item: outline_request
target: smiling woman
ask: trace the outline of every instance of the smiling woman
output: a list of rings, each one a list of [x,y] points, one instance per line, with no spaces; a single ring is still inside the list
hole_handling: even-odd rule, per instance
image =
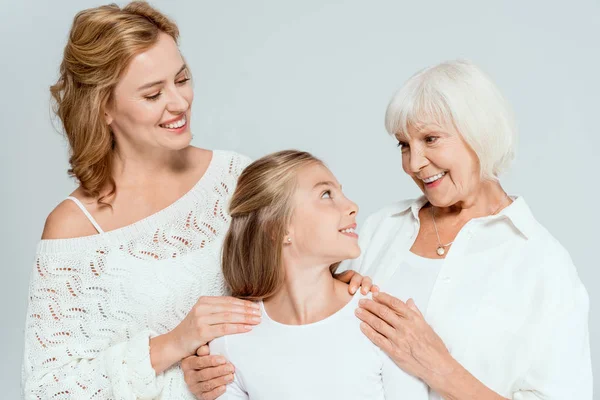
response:
[[[392,358],[399,367],[427,383],[430,388],[430,399],[592,399],[592,379],[588,327],[588,295],[567,252],[534,217],[523,198],[506,194],[499,182],[499,174],[508,168],[514,152],[516,133],[510,108],[490,78],[474,64],[464,61],[451,61],[428,68],[411,77],[391,100],[386,113],[386,129],[400,142],[403,171],[411,177],[424,194],[420,199],[402,201],[384,208],[367,219],[361,231],[362,257],[344,266],[369,274],[386,292],[361,302],[357,315],[364,321],[362,331]]]
[[[198,348],[219,336],[249,331],[260,322],[260,311],[254,303],[227,296],[220,266],[221,245],[231,220],[226,208],[237,183],[237,178],[250,159],[234,152],[202,149],[191,146],[191,108],[194,96],[189,70],[178,48],[178,28],[171,20],[145,2],[133,2],[122,8],[113,4],[82,11],[75,17],[61,64],[58,82],[51,87],[56,112],[61,121],[70,147],[70,174],[78,180],[80,186],[48,215],[31,274],[29,305],[26,324],[23,369],[24,398],[32,399],[67,398],[122,399],[144,398],[193,399],[197,389],[196,370],[181,360],[193,358]],[[224,362],[221,368],[232,368]]]

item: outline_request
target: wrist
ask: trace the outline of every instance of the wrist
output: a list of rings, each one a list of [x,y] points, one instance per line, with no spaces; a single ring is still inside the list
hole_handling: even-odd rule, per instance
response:
[[[431,388],[443,398],[447,400],[496,400],[504,398],[493,391],[476,378],[457,361],[452,358],[445,370],[440,373],[439,371],[433,373],[430,382],[426,381]]]
[[[459,363],[450,356],[450,357],[441,369],[439,367],[434,370],[428,372],[428,376],[424,376],[422,379],[427,383],[429,387],[439,394],[445,399],[450,400],[456,400],[456,387],[460,386],[460,382],[464,379],[464,375],[461,373],[463,368]]]
[[[176,363],[189,355],[182,349],[180,340],[172,331],[167,333],[150,339],[150,356],[152,365],[158,375]]]

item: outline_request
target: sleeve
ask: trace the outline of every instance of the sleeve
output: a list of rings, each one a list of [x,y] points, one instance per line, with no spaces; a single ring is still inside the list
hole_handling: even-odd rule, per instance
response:
[[[429,395],[428,386],[421,380],[405,372],[398,367],[391,358],[379,349],[382,359],[382,379],[385,399],[390,400],[397,400],[401,399],[412,400],[429,400]]]
[[[546,284],[545,295],[548,303],[544,308],[544,315],[540,328],[538,345],[534,352],[530,369],[519,382],[511,397],[515,400],[550,400],[567,399],[592,400],[592,388],[593,384],[588,325],[589,299],[585,288],[579,279],[569,256],[565,250],[553,260],[547,259],[545,269],[555,263],[568,273],[555,272],[555,268],[547,268],[554,275],[549,278],[550,284]]]
[[[144,331],[117,335],[111,320],[115,315],[103,315],[102,298],[108,290],[104,287],[84,284],[80,276],[75,272],[84,265],[83,259],[78,260],[72,255],[47,257],[38,255],[30,280],[28,312],[26,318],[24,353],[22,369],[22,385],[23,397],[27,399],[73,398],[116,399],[154,398],[162,391],[162,376],[157,376],[151,364],[149,349],[150,331]],[[116,341],[115,337],[123,337]]]
[[[218,398],[220,400],[249,400],[249,396],[245,389],[237,371],[234,374],[234,381],[227,385],[225,393]],[[223,355],[228,361],[233,362],[230,357],[232,357],[227,350],[227,339],[226,336],[215,339],[209,343],[210,353],[213,355]]]

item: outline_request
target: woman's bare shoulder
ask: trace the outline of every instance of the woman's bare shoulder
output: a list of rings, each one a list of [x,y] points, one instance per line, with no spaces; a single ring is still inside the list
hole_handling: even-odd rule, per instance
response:
[[[65,199],[54,208],[47,217],[42,235],[42,240],[61,239],[75,238],[80,237],[93,235],[97,233],[94,227],[79,207],[71,200]],[[90,199],[86,199],[81,189],[77,189],[71,195],[81,200],[84,204]]]

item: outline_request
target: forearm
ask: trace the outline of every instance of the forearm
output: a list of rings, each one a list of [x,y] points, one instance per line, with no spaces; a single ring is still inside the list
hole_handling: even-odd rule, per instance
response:
[[[446,374],[433,374],[423,379],[429,386],[443,398],[447,400],[506,400],[506,398],[498,394],[489,388],[476,378],[454,359],[453,364]]]
[[[176,342],[171,333],[167,333],[150,339],[149,343],[151,364],[157,375],[162,373],[173,365],[190,355],[181,353],[180,346]]]
[[[152,398],[157,396],[162,388],[161,378],[157,376],[151,366],[148,351],[148,337],[146,332],[140,332],[127,341],[117,343],[107,348],[100,350],[93,347],[86,347],[80,342],[73,341],[40,348],[34,346],[33,338],[28,338],[24,361],[23,388],[25,398],[53,398],[68,392],[72,398],[94,397],[99,400],[113,398]],[[51,356],[56,360],[51,363],[43,362]],[[70,356],[60,358],[55,355],[63,353]],[[85,357],[93,353],[94,358]]]

